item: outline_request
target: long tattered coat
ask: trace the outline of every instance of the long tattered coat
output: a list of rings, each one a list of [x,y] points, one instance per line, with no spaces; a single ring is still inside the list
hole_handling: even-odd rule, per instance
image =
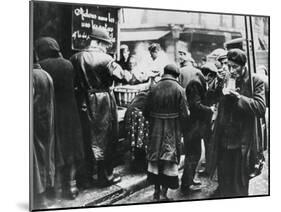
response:
[[[260,79],[255,75],[252,76],[253,90],[253,94],[251,94],[250,78],[247,70],[245,72],[241,80],[237,82],[237,87],[242,97],[238,100],[228,96],[222,96],[219,103],[218,116],[215,125],[214,133],[210,149],[209,168],[211,175],[213,174],[216,167],[218,164],[219,177],[220,191],[226,195],[247,195],[248,191],[250,160],[251,149],[253,149],[257,138],[256,135],[257,126],[256,119],[264,116],[265,110],[265,106],[264,85],[261,79]],[[232,185],[228,185],[226,181],[220,180],[229,177],[227,172],[233,172],[233,176],[229,176],[233,179]]]
[[[189,112],[184,90],[176,80],[170,77],[163,77],[157,85],[153,87],[148,97],[147,103],[146,114],[149,118],[149,141],[147,149],[147,157],[148,161],[156,162],[160,160],[169,161],[173,163],[179,163],[180,152],[180,145],[182,133],[183,129],[188,117]]]
[[[43,71],[39,65],[35,65],[32,73],[33,77],[33,141],[32,145],[33,159],[33,164],[32,162],[33,170],[33,185],[34,193],[41,193],[45,191],[47,187],[50,187],[54,185],[55,166],[54,157],[55,146],[54,129],[54,93],[52,81],[51,77],[44,71]]]
[[[74,93],[74,70],[71,62],[61,57],[49,58],[41,60],[40,64],[44,70],[49,73],[53,80],[54,85],[55,97],[55,107],[56,129],[56,136],[58,152],[58,157],[61,156],[65,165],[70,165],[76,163],[80,163],[84,157],[83,146],[83,140],[81,126],[78,111],[77,105]]]

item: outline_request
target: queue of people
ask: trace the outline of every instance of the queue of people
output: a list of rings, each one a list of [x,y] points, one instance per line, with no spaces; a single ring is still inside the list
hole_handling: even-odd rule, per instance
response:
[[[201,141],[204,141],[206,153],[206,173],[211,177],[217,168],[219,186],[215,194],[221,196],[247,196],[249,181],[249,159],[253,149],[256,120],[264,117],[265,111],[264,82],[257,76],[248,74],[246,54],[241,50],[220,51],[213,62],[206,62],[200,69],[194,68],[194,61],[187,49],[180,48],[178,52],[179,67],[174,64],[161,64],[156,61],[161,45],[153,43],[149,48],[153,63],[150,72],[146,72],[138,67],[136,58],[125,45],[121,46],[121,60],[115,61],[106,51],[111,42],[107,32],[101,29],[93,29],[87,47],[82,51],[73,55],[70,60],[64,59],[58,44],[54,39],[47,37],[41,38],[36,41],[33,75],[34,136],[33,143],[33,165],[34,199],[36,204],[44,204],[44,200],[51,192],[74,200],[79,193],[79,189],[88,188],[96,184],[92,174],[97,173],[97,186],[104,187],[120,182],[122,178],[114,172],[114,153],[118,139],[118,121],[117,107],[112,88],[113,83],[132,84],[147,82],[150,78],[152,85],[150,89],[137,95],[128,107],[125,117],[129,139],[137,147],[135,138],[145,153],[145,163],[148,179],[155,187],[153,200],[172,200],[168,195],[168,189],[177,189],[180,185],[182,193],[187,194],[200,190],[201,182],[194,178],[201,154]],[[183,176],[179,182],[179,164],[181,155],[185,155]],[[139,127],[134,127],[136,120]],[[135,133],[139,130],[144,134]]]

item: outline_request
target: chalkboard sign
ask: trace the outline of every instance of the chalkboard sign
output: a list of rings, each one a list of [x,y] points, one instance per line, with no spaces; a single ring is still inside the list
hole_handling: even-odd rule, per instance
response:
[[[118,22],[118,8],[113,8],[94,6],[82,6],[76,5],[72,7],[72,50],[83,50],[86,46],[92,27],[105,28],[109,33],[109,35],[113,44],[112,47],[107,51],[111,53],[116,53],[117,40],[118,32],[117,34],[118,28],[117,26]]]

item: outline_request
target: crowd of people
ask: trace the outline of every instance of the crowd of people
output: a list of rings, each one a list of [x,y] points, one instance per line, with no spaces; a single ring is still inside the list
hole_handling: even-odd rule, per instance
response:
[[[206,173],[212,177],[217,169],[219,187],[215,194],[222,197],[247,196],[250,176],[250,169],[257,129],[257,120],[264,118],[266,107],[264,81],[259,76],[248,73],[246,53],[239,49],[227,50],[220,49],[209,54],[214,60],[208,60],[200,67],[195,67],[190,53],[184,48],[178,49],[179,66],[175,64],[160,64],[158,55],[161,48],[159,44],[153,43],[148,49],[152,59],[151,69],[147,71],[141,70],[137,65],[136,55],[130,54],[128,46],[122,44],[120,61],[116,61],[106,52],[111,41],[106,31],[93,28],[87,48],[75,54],[68,60],[63,57],[57,41],[49,37],[44,37],[36,40],[34,48],[33,87],[33,123],[34,129],[32,166],[33,164],[33,198],[35,204],[42,205],[50,195],[61,195],[69,199],[76,199],[80,189],[88,188],[94,185],[105,187],[120,182],[122,178],[114,172],[114,154],[118,140],[118,120],[117,107],[112,87],[113,84],[136,84],[151,81],[150,89],[137,95],[128,107],[125,117],[128,138],[134,147],[145,149],[145,166],[148,181],[155,185],[154,200],[170,200],[167,190],[180,188],[184,194],[196,191],[201,182],[195,179],[196,168],[202,152],[200,141],[204,141],[206,156]],[[179,183],[179,165],[181,155],[185,155],[183,175]],[[97,174],[97,181],[93,180],[93,174]]]

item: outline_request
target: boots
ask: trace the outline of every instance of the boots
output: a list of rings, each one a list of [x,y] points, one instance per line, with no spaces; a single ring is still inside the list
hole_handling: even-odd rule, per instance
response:
[[[111,168],[106,167],[105,162],[103,161],[98,161],[97,166],[97,170],[99,185],[100,187],[104,187],[112,185],[117,183],[121,181],[121,177],[118,175],[113,175],[113,169]]]
[[[168,187],[162,186],[162,196],[164,201],[173,201],[173,199],[168,197],[167,195],[168,189]]]
[[[76,185],[76,180],[71,180],[73,181],[69,181],[63,190],[64,196],[67,199],[73,200],[78,196],[79,192],[79,191]]]
[[[76,185],[76,179],[75,181],[76,173],[76,168],[74,164],[71,165],[66,167],[65,168],[64,173],[63,173],[65,178],[64,179],[66,183],[64,184],[63,189],[63,196],[68,199],[73,200],[78,196],[79,192],[79,191]]]
[[[160,185],[155,185],[155,190],[153,196],[153,200],[158,201],[160,200]]]

